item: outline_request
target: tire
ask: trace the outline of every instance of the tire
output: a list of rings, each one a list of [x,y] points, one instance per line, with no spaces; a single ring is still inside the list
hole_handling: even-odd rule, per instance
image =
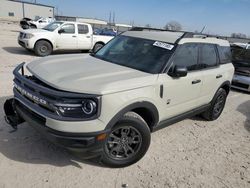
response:
[[[101,43],[96,43],[93,48],[93,52],[95,53],[99,50],[105,45]]]
[[[101,163],[107,166],[111,167],[115,167],[115,168],[128,166],[135,163],[143,157],[147,151],[149,147],[151,138],[150,130],[147,124],[141,116],[134,112],[128,112],[122,117],[112,129],[107,137],[103,146],[103,153],[101,157]]]
[[[36,55],[44,57],[43,56],[51,55],[49,54],[51,54],[53,49],[52,48],[51,44],[49,42],[42,40],[37,42],[36,42],[34,50],[36,54]]]
[[[222,88],[220,88],[216,93],[211,103],[211,105],[208,110],[203,113],[202,115],[206,120],[211,121],[216,120],[221,114],[224,108],[227,96],[227,92]]]

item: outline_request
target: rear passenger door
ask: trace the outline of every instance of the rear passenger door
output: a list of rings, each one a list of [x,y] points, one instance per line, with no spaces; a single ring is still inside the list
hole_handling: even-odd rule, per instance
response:
[[[200,95],[202,80],[202,73],[199,71],[197,71],[199,44],[193,43],[186,43],[178,47],[174,56],[170,61],[172,64],[168,73],[169,74],[160,75],[161,82],[163,82],[164,91],[163,96],[164,102],[162,111],[165,113],[163,118],[167,119],[191,110],[198,107],[197,99]],[[173,70],[175,66],[187,67],[188,71],[187,75],[184,77],[174,78],[176,77],[171,77],[169,73]]]
[[[214,44],[207,44],[201,43],[200,46],[199,64],[198,65],[203,75],[203,81],[200,96],[198,102],[200,105],[207,104],[211,101],[214,95],[219,87],[223,82],[223,72],[219,67],[219,60],[216,45]]]
[[[78,44],[78,49],[84,50],[87,49],[91,49],[92,45],[92,35],[90,30],[89,29],[88,25],[84,24],[77,24],[78,36],[77,40]]]

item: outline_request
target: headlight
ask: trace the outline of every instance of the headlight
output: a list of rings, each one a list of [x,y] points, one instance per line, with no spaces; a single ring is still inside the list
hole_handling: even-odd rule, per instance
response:
[[[97,109],[96,108],[97,105],[96,102],[90,99],[86,99],[88,100],[84,100],[82,103],[82,109],[84,113],[89,115],[95,113]]]
[[[94,99],[85,99],[80,102],[82,103],[70,104],[57,104],[56,106],[58,115],[66,117],[75,118],[83,118],[81,119],[87,118],[91,118],[97,115],[98,111],[98,100]]]
[[[29,39],[33,37],[35,35],[27,33],[24,35],[24,38]]]

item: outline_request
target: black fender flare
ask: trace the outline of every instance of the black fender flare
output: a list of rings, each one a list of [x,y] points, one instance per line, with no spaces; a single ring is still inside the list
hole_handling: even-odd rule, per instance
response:
[[[121,110],[110,120],[105,129],[106,130],[110,130],[119,120],[124,114],[135,109],[140,108],[144,108],[148,110],[152,115],[153,119],[153,124],[150,128],[150,129],[154,127],[159,121],[159,115],[158,111],[156,107],[153,103],[146,101],[143,101],[139,102],[133,103],[127,106]]]
[[[228,94],[231,88],[231,82],[230,81],[226,81],[224,82],[223,82],[217,90],[216,92],[217,94],[217,91],[221,88],[228,87],[228,92],[226,89],[227,94]]]

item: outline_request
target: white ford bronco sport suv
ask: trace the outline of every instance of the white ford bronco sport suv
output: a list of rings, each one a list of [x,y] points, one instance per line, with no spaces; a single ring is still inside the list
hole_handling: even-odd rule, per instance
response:
[[[41,29],[30,29],[21,31],[18,37],[18,43],[23,47],[29,50],[33,51],[39,56],[45,56],[50,55],[53,51],[60,50],[91,50],[96,51],[103,46],[109,41],[113,38],[113,36],[93,35],[93,29],[91,25],[86,23],[76,22],[69,22],[55,21]]]
[[[234,72],[234,68],[230,60],[230,47],[228,41],[209,37],[197,38],[192,33],[164,31],[137,31],[139,30],[123,32],[94,54],[63,55],[41,58],[29,63],[24,70],[24,63],[17,66],[14,71],[14,98],[6,100],[5,105],[6,120],[14,128],[23,121],[27,122],[51,141],[72,151],[77,151],[87,158],[99,156],[100,162],[113,167],[121,167],[133,164],[144,156],[150,144],[151,132],[188,117],[200,114],[207,120],[216,120],[220,115],[224,107]]]

